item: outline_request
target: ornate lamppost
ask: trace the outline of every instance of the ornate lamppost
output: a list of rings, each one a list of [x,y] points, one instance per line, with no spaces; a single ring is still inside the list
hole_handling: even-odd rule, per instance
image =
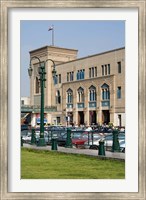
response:
[[[39,66],[38,70],[40,78],[39,77],[40,82],[41,92],[41,103],[40,108],[41,106],[40,115],[40,136],[38,144],[38,146],[44,146],[46,145],[44,137],[44,93],[45,81],[46,81],[45,77],[46,73],[45,68],[47,60],[48,61],[52,61],[53,65],[53,67],[52,74],[54,79],[56,75],[55,65],[54,61],[51,59],[47,59],[46,61],[42,61],[36,56],[35,56],[30,59],[30,65],[28,69],[28,73],[31,78],[33,70],[33,69],[31,65],[33,59],[37,59],[38,61]]]

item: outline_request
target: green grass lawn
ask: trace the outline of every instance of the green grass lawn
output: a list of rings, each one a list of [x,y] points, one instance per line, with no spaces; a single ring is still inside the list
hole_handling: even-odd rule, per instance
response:
[[[100,159],[96,157],[92,157],[84,155],[79,155],[67,154],[58,152],[50,151],[35,150],[22,148],[21,151],[21,178],[24,179],[124,179],[125,177],[125,162],[123,161],[104,159]]]

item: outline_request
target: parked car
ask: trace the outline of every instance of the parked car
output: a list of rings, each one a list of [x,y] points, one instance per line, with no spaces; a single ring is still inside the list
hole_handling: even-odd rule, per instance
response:
[[[87,148],[92,149],[98,149],[99,145],[99,141],[102,139],[104,142],[105,147],[107,148],[111,148],[113,143],[113,136],[111,133],[110,135],[104,136],[103,136],[100,138],[96,140],[93,140],[93,143],[91,140],[88,144],[87,140],[84,144],[84,146],[87,150]],[[125,134],[122,133],[118,135],[119,142],[124,141],[125,141]]]
[[[88,134],[83,132],[84,131],[78,131],[80,132],[76,131],[72,131],[71,134],[72,143],[74,147],[78,145],[74,143],[76,142],[75,141],[79,140],[78,141],[79,143],[82,142],[82,138],[83,140],[84,138],[83,142],[84,141],[86,141],[88,137]],[[59,146],[65,146],[66,144],[67,137],[67,133],[63,134],[65,135],[59,135],[61,136],[57,138],[58,147]]]
[[[122,141],[118,144],[120,144],[120,151],[124,153],[125,153],[125,141]]]
[[[28,135],[31,133],[30,130],[26,129],[27,130],[21,130],[21,137],[27,136]]]
[[[46,131],[44,131],[44,138],[47,145],[49,142],[48,132]],[[39,141],[40,135],[40,131],[36,131],[38,132],[35,132],[36,140],[36,145]]]
[[[63,134],[65,135],[60,135],[57,139],[58,146],[65,146],[66,144],[67,137],[67,133]],[[76,139],[78,139],[82,137],[83,132],[77,132],[75,131],[74,133],[74,130],[71,134],[72,141]]]
[[[95,133],[91,132],[93,133],[85,132],[80,136],[82,137],[76,138],[72,138],[72,141],[73,147],[78,148],[84,148],[84,145],[86,141],[87,143],[88,144],[89,144],[91,140],[92,141],[96,140],[102,137],[97,133]]]
[[[27,135],[22,136],[22,139],[24,143],[31,143],[31,140],[32,132],[29,131]],[[36,131],[35,133],[36,145],[38,143],[40,136],[40,131]],[[48,132],[46,131],[44,131],[44,136],[46,144],[48,144],[49,140],[48,136]]]
[[[28,125],[24,124],[22,124],[21,127],[21,131],[26,130],[28,130]]]
[[[57,142],[58,146],[65,146],[66,145],[67,133],[65,133],[65,134],[57,138]]]

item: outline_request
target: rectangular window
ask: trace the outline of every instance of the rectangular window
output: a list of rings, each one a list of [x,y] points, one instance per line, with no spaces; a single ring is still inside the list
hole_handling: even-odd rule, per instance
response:
[[[67,83],[69,80],[69,73],[67,73]]]
[[[102,76],[104,76],[104,65],[102,65]]]
[[[82,77],[84,80],[85,76],[85,69],[83,69],[83,77]]]
[[[57,124],[59,125],[61,121],[59,116],[58,118],[57,116]]]
[[[74,79],[74,72],[72,72],[72,82]]]
[[[118,64],[118,73],[121,73],[121,62],[116,63]]]
[[[58,77],[58,82],[61,83],[61,74],[59,74]]]
[[[77,74],[77,80],[79,80],[79,75],[80,77],[79,71],[78,69]]]
[[[89,68],[89,78],[91,78],[91,68]]]
[[[97,67],[95,67],[95,77],[97,77]]]
[[[110,74],[110,64],[108,64],[108,74]]]
[[[105,75],[107,75],[107,65],[105,65]]]
[[[79,80],[84,79],[85,75],[85,70],[83,68],[82,70],[78,70],[77,75],[77,80]]]
[[[118,87],[117,90],[117,98],[120,99],[121,99],[121,87]]]
[[[94,77],[94,67],[92,67],[92,77]]]
[[[79,79],[82,79],[82,70],[80,70],[79,73]]]
[[[58,75],[56,75],[55,78],[55,84],[59,83],[58,82]]]

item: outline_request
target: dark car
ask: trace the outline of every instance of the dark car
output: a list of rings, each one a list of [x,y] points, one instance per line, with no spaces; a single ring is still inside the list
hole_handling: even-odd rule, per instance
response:
[[[26,130],[28,130],[28,125],[24,124],[22,125],[21,126],[21,131]]]
[[[65,146],[66,145],[67,133],[65,133],[65,134],[57,138],[57,142],[58,146]]]

